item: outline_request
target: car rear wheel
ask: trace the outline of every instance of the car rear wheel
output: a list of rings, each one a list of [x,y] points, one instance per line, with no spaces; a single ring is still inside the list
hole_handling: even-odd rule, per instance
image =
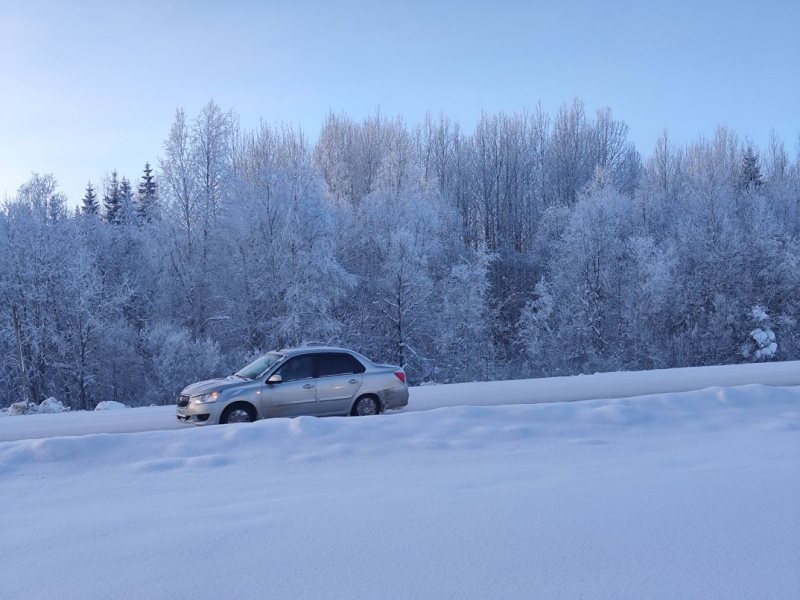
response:
[[[220,424],[251,422],[255,421],[256,416],[254,410],[250,406],[243,404],[235,404],[226,408],[223,412],[220,418]]]
[[[380,405],[377,399],[372,396],[363,396],[357,400],[353,407],[351,414],[355,416],[366,416],[379,414],[380,410]]]

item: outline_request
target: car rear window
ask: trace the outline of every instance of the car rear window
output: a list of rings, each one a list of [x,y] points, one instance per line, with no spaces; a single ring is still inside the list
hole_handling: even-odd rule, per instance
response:
[[[349,354],[336,353],[318,355],[318,376],[321,377],[344,374],[357,374],[365,372],[365,368],[359,361]]]

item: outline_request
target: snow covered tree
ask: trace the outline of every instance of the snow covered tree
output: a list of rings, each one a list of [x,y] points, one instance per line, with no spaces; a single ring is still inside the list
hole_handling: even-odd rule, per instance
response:
[[[377,115],[360,124],[348,123],[352,144],[347,179],[354,183],[354,198],[329,193],[328,197],[336,218],[336,257],[338,264],[356,277],[358,294],[338,300],[334,310],[342,324],[340,338],[344,344],[354,347],[379,360],[407,365],[410,379],[419,380],[430,374],[433,354],[432,325],[439,282],[448,274],[449,266],[444,258],[443,236],[452,234],[457,241],[459,233],[452,214],[436,190],[436,186],[425,181],[413,137],[401,120],[389,120]],[[315,165],[324,159],[328,165],[335,164],[329,150],[343,147],[328,140],[324,156],[315,153]]]
[[[92,215],[99,215],[99,202],[95,191],[91,181],[89,181],[86,188],[86,193],[82,200],[82,205],[81,209],[83,214]]]
[[[133,194],[132,187],[129,180],[123,176],[119,185],[119,194],[120,202],[117,217],[117,221],[122,222],[133,222],[136,216],[134,208]]]
[[[634,197],[637,213],[644,229],[643,233],[658,237],[666,235],[673,235],[680,212],[680,199],[685,193],[686,178],[684,150],[670,142],[668,133],[665,129],[659,137],[650,158],[644,163]]]
[[[202,340],[216,324],[228,320],[221,286],[215,285],[224,272],[225,247],[227,239],[222,227],[231,180],[230,145],[233,128],[233,117],[231,113],[225,113],[213,100],[205,105],[196,119],[189,124],[183,111],[179,109],[164,147],[165,155],[161,162],[162,184],[161,192],[164,200],[164,226],[161,230],[161,240],[172,275],[168,287],[178,305],[176,309],[183,317],[195,340]]]
[[[244,137],[236,163],[236,183],[231,195],[235,202],[228,220],[234,242],[235,261],[229,266],[228,277],[235,278],[237,293],[229,302],[237,317],[230,326],[239,346],[252,353],[279,346],[295,345],[308,341],[333,342],[338,339],[340,325],[333,316],[334,305],[352,284],[352,279],[334,258],[335,234],[331,208],[324,200],[323,182],[312,166],[311,146],[301,131],[288,128],[274,129],[263,124],[258,130]]]
[[[537,367],[550,374],[606,370],[621,362],[626,351],[625,340],[620,334],[624,321],[624,301],[630,275],[630,256],[627,240],[630,234],[632,203],[613,188],[606,171],[598,166],[592,185],[581,196],[574,208],[550,268],[550,280],[538,284],[533,298],[524,309],[520,319],[522,326],[522,342]]]
[[[357,189],[357,180],[360,179],[357,174],[356,135],[356,126],[353,121],[344,115],[337,115],[331,112],[327,116],[314,149],[314,163],[324,179],[329,199],[334,204],[357,203],[365,193],[363,189]]]
[[[536,193],[539,171],[542,165],[537,156],[541,149],[537,146],[541,140],[535,135],[536,131],[527,114],[506,115],[501,114],[493,116],[483,115],[469,141],[470,193],[473,215],[478,219],[474,224],[475,232],[480,232],[472,244],[484,243],[489,251],[499,251],[523,253],[529,251],[533,238],[535,218],[528,218],[539,213],[542,208]]]
[[[70,228],[78,231],[64,232],[72,237],[73,250],[65,259],[64,270],[60,275],[60,299],[55,321],[58,325],[58,376],[62,383],[60,393],[62,402],[75,409],[92,410],[98,401],[106,399],[125,400],[135,394],[135,390],[127,387],[117,397],[103,397],[103,390],[107,386],[109,373],[105,370],[110,360],[124,360],[132,371],[132,362],[126,347],[116,345],[120,340],[118,322],[130,290],[128,285],[113,284],[100,269],[97,263],[97,248],[90,247],[94,239],[95,223],[81,224],[77,223]]]
[[[157,184],[150,163],[146,162],[141,180],[138,187],[138,191],[136,197],[136,211],[140,220],[147,223],[156,217],[158,197],[157,190]]]
[[[624,122],[614,119],[610,108],[605,107],[598,110],[593,125],[594,148],[593,167],[600,167],[608,173],[616,189],[627,195],[631,195],[639,181],[640,158],[634,146],[627,139],[629,128]]]
[[[320,134],[314,153],[314,163],[320,171],[327,186],[329,197],[334,204],[349,203],[358,205],[363,198],[377,189],[380,173],[386,154],[392,151],[391,146],[398,133],[407,135],[402,119],[390,120],[378,111],[358,124],[345,115],[329,114]]]
[[[61,291],[68,277],[69,265],[74,255],[65,195],[58,191],[56,179],[51,175],[34,174],[3,207],[5,225],[2,288],[0,292],[1,308],[6,315],[10,313],[17,349],[18,368],[17,375],[21,381],[20,389],[26,389],[29,400],[38,402],[59,392],[60,376],[62,329],[60,321],[60,310],[63,305]]]
[[[552,376],[561,372],[563,357],[563,350],[559,341],[555,312],[555,303],[552,289],[543,277],[535,287],[532,295],[521,312],[518,324],[520,341],[526,356],[528,367],[527,371],[535,376]]]
[[[122,202],[117,171],[113,170],[105,188],[103,203],[105,211],[105,218],[108,223],[113,224],[118,224]]]
[[[554,195],[554,201],[572,206],[577,200],[578,195],[591,178],[596,165],[593,161],[593,149],[596,145],[596,135],[586,118],[584,105],[582,101],[575,99],[571,106],[563,105],[559,110],[554,121],[550,147],[548,171],[548,184]]]
[[[58,182],[52,174],[43,175],[34,173],[30,179],[20,187],[17,193],[15,204],[22,205],[31,213],[31,217],[42,225],[53,224],[66,218],[68,214],[67,205],[67,196],[62,192],[58,191]]]
[[[627,241],[630,268],[626,276],[625,285],[621,290],[620,359],[625,368],[639,370],[670,367],[674,365],[670,347],[670,340],[673,324],[679,320],[681,307],[676,307],[675,302],[680,284],[677,276],[678,254],[672,241],[659,241],[652,236],[632,235]]]
[[[183,387],[197,380],[211,378],[218,375],[224,363],[219,344],[208,338],[196,341],[189,330],[176,324],[157,320],[143,332],[143,344],[148,359],[147,376],[141,387],[141,394],[150,401],[157,404],[169,404],[175,402],[178,394]]]
[[[778,347],[775,334],[772,328],[771,320],[763,306],[756,305],[752,307],[750,313],[752,320],[757,326],[749,332],[748,340],[742,348],[742,356],[747,359],[751,358],[755,361],[767,360],[775,357]]]
[[[758,157],[752,145],[749,143],[743,153],[741,173],[739,181],[739,188],[745,191],[754,191],[761,187],[763,181]]]
[[[496,315],[491,304],[488,273],[492,256],[482,247],[466,256],[464,261],[452,267],[448,276],[441,285],[435,302],[437,318],[433,320],[434,367],[431,376],[433,380],[442,383],[493,380],[498,372],[497,357],[492,338],[492,331],[496,324]]]
[[[440,250],[438,230],[440,219],[434,208],[425,198],[408,190],[397,196],[385,191],[379,191],[365,198],[352,223],[348,238],[356,242],[349,250],[355,253],[343,263],[354,270],[360,277],[359,289],[363,290],[361,299],[350,308],[353,324],[363,323],[372,334],[361,342],[372,349],[372,353],[382,359],[410,368],[412,377],[424,376],[430,370],[423,347],[428,346],[433,314],[433,299],[436,283],[430,271],[431,262]]]

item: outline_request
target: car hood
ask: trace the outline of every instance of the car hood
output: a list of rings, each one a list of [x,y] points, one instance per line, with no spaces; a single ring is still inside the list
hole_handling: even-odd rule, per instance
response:
[[[245,383],[245,380],[232,376],[222,379],[214,379],[193,383],[182,390],[181,395],[186,395],[195,396],[208,393],[215,391],[219,391]]]

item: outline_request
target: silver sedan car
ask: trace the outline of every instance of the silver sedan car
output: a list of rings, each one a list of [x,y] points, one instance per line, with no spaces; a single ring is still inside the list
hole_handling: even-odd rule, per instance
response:
[[[230,377],[199,382],[189,385],[180,394],[177,406],[177,419],[193,424],[248,422],[263,418],[308,415],[324,416],[335,415],[373,415],[388,409],[396,409],[407,405],[409,394],[403,369],[397,366],[376,364],[356,352],[342,348],[315,347],[287,349],[267,353]]]

